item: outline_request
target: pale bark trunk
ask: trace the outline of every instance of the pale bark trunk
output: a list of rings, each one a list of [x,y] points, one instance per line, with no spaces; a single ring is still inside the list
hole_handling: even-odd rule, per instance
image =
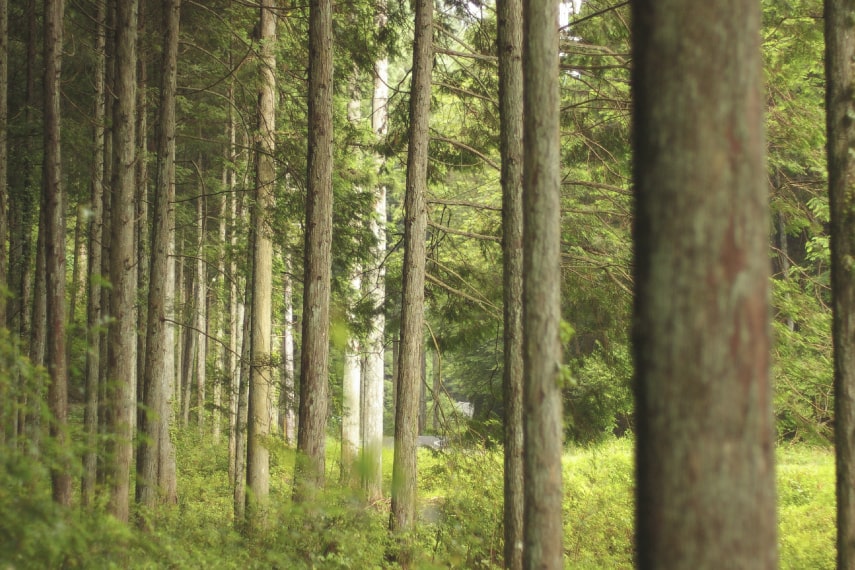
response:
[[[290,255],[286,255],[284,262],[283,285],[283,339],[282,343],[283,373],[280,397],[280,416],[281,430],[286,443],[290,446],[295,445],[297,440],[295,406],[294,345],[293,285],[292,284]]]
[[[255,186],[256,202],[253,213],[255,234],[253,268],[252,328],[251,333],[252,361],[249,391],[249,407],[247,449],[247,522],[250,532],[261,529],[266,523],[269,494],[269,451],[265,440],[270,434],[270,411],[273,369],[271,363],[272,305],[272,245],[269,222],[273,201],[275,178],[274,150],[275,146],[275,57],[276,19],[273,0],[262,0],[259,25],[260,35],[260,79],[256,141],[256,181]]]
[[[63,0],[45,0],[44,43],[44,147],[42,180],[43,186],[42,207],[45,211],[44,218],[46,222],[45,251],[47,318],[49,325],[47,335],[47,365],[50,376],[48,402],[53,417],[50,426],[50,433],[60,450],[67,446],[68,384],[65,339],[65,249],[64,194],[62,187],[60,145],[60,92],[64,5]],[[63,461],[52,469],[51,477],[54,501],[68,507],[71,502],[71,478],[69,466]]]
[[[111,489],[109,512],[121,521],[127,521],[129,514],[129,495],[133,426],[135,421],[133,382],[135,366],[136,329],[134,305],[135,297],[134,213],[136,86],[137,0],[121,0],[116,4],[116,62],[115,101],[113,122],[114,168],[112,184],[110,266],[111,297],[110,301],[112,322],[108,334],[108,354],[107,363],[109,431],[113,439],[107,452],[110,461],[109,478]]]
[[[526,145],[524,160],[523,248],[524,406],[525,414],[524,437],[524,564],[526,568],[563,568],[562,484],[561,467],[563,422],[560,385],[560,367],[562,356],[559,332],[561,314],[560,291],[561,278],[560,257],[560,168],[557,0],[531,0],[523,6],[524,22],[524,137]]]
[[[835,366],[835,438],[837,481],[837,568],[841,570],[855,570],[855,280],[853,276],[853,257],[855,253],[855,238],[851,235],[855,220],[855,161],[850,153],[855,141],[855,127],[852,120],[855,104],[852,98],[852,91],[855,86],[855,3],[851,0],[825,0],[827,142],[831,228],[834,362]]]
[[[348,485],[356,482],[355,473],[356,463],[361,445],[360,430],[361,404],[361,381],[360,346],[359,340],[351,333],[346,343],[343,366],[342,397],[341,470],[342,482]],[[361,269],[358,265],[351,270],[350,285],[352,294],[358,292],[361,286]],[[352,321],[354,317],[351,312],[348,319]]]
[[[760,46],[761,4],[750,1],[639,0],[632,5],[633,38],[635,237],[635,296],[634,351],[637,377],[636,526],[637,562],[640,569],[692,568],[699,570],[727,568],[771,569],[777,567],[773,418],[771,409],[770,360],[767,178],[764,161],[762,66]]]
[[[432,357],[431,373],[432,377],[432,418],[431,425],[433,433],[437,434],[441,432],[441,412],[440,408],[441,376],[441,357],[439,351],[435,349],[431,351]]]
[[[301,371],[297,469],[295,473],[294,494],[297,499],[308,497],[317,488],[323,486],[325,474],[325,443],[328,402],[329,314],[331,274],[332,209],[333,205],[332,176],[333,109],[332,4],[331,0],[310,0],[309,40],[309,126],[305,247],[304,266],[305,270],[302,321]]]
[[[239,529],[246,529],[246,485],[248,404],[251,367],[251,345],[250,341],[251,329],[252,296],[251,288],[247,283],[245,298],[245,304],[240,305],[242,336],[238,392],[236,426],[236,445],[234,491],[234,518],[235,526]]]
[[[499,101],[501,128],[500,145],[502,160],[502,211],[504,359],[503,382],[504,426],[504,565],[511,570],[521,570],[523,566],[524,473],[523,462],[523,326],[522,322],[523,258],[523,164],[524,160],[523,131],[523,69],[522,65],[523,21],[521,0],[497,0],[499,74]]]
[[[136,497],[138,502],[150,508],[156,505],[160,495],[169,491],[158,487],[167,482],[168,462],[170,442],[168,418],[172,415],[169,400],[169,388],[173,381],[174,367],[167,355],[174,352],[169,332],[172,328],[170,322],[173,318],[174,278],[170,280],[170,254],[175,200],[173,178],[175,155],[175,106],[180,0],[166,0],[164,4],[165,16],[164,49],[162,63],[163,74],[160,91],[159,126],[157,141],[157,167],[155,183],[150,271],[151,281],[148,293],[148,324],[142,383],[144,390],[140,429],[141,437],[138,458]]]
[[[105,94],[106,4],[99,1],[96,14],[95,69],[94,74],[93,151],[90,203],[91,213],[88,229],[88,263],[87,336],[88,350],[86,354],[86,364],[84,426],[86,441],[81,489],[82,505],[89,506],[94,499],[97,473],[98,439],[99,378],[101,342],[100,324],[101,316],[101,288],[102,250],[101,246],[103,215],[103,195],[105,115]]]
[[[427,221],[426,203],[431,82],[431,72],[433,57],[433,2],[429,0],[417,0],[416,5],[412,79],[409,112],[410,121],[405,204],[405,244],[400,345],[397,386],[397,397],[390,529],[401,536],[405,543],[399,551],[398,562],[406,568],[412,562],[411,541],[416,522],[417,441],[419,398],[424,331],[424,287],[426,254],[425,245]]]
[[[205,259],[204,242],[206,223],[206,213],[204,191],[204,186],[200,183],[200,193],[196,200],[197,230],[197,239],[196,248],[197,254],[196,267],[195,309],[196,358],[196,393],[197,421],[200,432],[203,431],[205,417],[207,338],[207,275]],[[199,175],[202,176],[201,166]]]
[[[223,194],[220,200],[218,233],[219,237],[219,246],[217,272],[217,280],[219,284],[217,299],[225,299],[225,302],[217,300],[218,339],[222,340],[231,336],[231,325],[228,302],[229,281],[226,276],[227,236],[227,230],[229,199],[227,194]],[[211,419],[212,423],[212,436],[214,444],[218,446],[220,442],[222,423],[222,390],[223,382],[228,378],[232,360],[232,356],[228,349],[228,343],[224,344],[217,344],[219,371],[215,375],[213,386],[213,395]],[[230,166],[224,166],[221,180],[223,189],[228,188]],[[224,158],[228,161],[229,150],[225,149]]]
[[[238,317],[238,277],[236,259],[237,214],[236,177],[234,166],[236,159],[236,128],[233,110],[234,92],[233,85],[228,86],[229,110],[229,160],[230,164],[228,181],[229,211],[229,245],[232,253],[229,260],[229,285],[228,310],[230,327],[229,342],[229,351],[230,359],[227,368],[227,376],[229,383],[229,440],[228,444],[229,456],[229,478],[231,483],[235,484],[235,470],[237,434],[237,422],[240,352],[238,348],[238,342],[239,330],[243,327]]]

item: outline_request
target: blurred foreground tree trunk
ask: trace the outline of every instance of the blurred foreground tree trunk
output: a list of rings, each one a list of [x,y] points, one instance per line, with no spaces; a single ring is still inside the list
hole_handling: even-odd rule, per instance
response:
[[[637,469],[636,541],[639,569],[771,569],[777,567],[773,419],[771,409],[769,300],[768,215],[760,41],[760,4],[750,1],[639,0],[633,3],[634,177],[636,191],[634,352],[636,365]]]
[[[855,159],[851,155],[855,140],[855,97],[855,3],[851,0],[825,0],[827,149],[831,230],[835,407],[835,442],[837,473],[837,537],[838,569],[855,570],[855,272],[855,176]]]

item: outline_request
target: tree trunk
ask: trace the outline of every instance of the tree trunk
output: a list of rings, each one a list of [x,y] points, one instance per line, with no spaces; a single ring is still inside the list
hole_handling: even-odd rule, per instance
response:
[[[385,273],[386,239],[386,187],[379,183],[374,190],[374,214],[369,225],[376,241],[370,256],[371,261],[363,285],[371,301],[372,312],[364,355],[362,399],[363,485],[369,503],[382,499],[382,456],[385,366]],[[375,62],[374,90],[372,100],[372,129],[379,142],[387,134],[388,78],[388,59],[384,56]],[[387,18],[385,4],[381,2],[377,9],[376,24],[381,29],[386,26]],[[378,172],[383,168],[383,158],[377,156]]]
[[[355,470],[360,447],[361,385],[360,344],[358,338],[350,332],[345,349],[343,368],[342,393],[341,471],[342,483],[348,485],[356,483]],[[355,295],[361,288],[361,268],[358,264],[351,269],[350,282],[351,293]],[[352,312],[348,316],[351,323],[354,319]]]
[[[825,0],[827,145],[831,230],[834,362],[835,394],[835,442],[837,473],[837,535],[838,569],[855,570],[855,280],[852,272],[855,253],[855,237],[851,234],[855,219],[855,162],[850,154],[855,141],[855,126],[851,118],[855,110],[852,91],[855,86],[855,3],[851,0]]]
[[[242,529],[246,527],[246,485],[248,404],[251,361],[250,363],[251,351],[250,341],[251,329],[252,295],[251,288],[247,284],[245,295],[246,300],[244,305],[241,305],[242,313],[241,325],[243,330],[240,354],[240,368],[239,377],[236,425],[236,444],[234,490],[234,519],[236,527]]]
[[[206,212],[204,191],[204,185],[200,179],[200,193],[196,200],[197,230],[197,244],[195,302],[195,332],[197,336],[196,347],[196,372],[197,420],[200,433],[203,433],[205,414],[207,342],[208,321],[207,314],[207,267],[205,261],[204,239],[206,226]],[[200,178],[204,175],[200,165],[199,174]]]
[[[300,396],[297,469],[295,473],[294,496],[299,499],[309,496],[315,488],[323,486],[325,473],[325,444],[328,401],[328,376],[331,270],[332,212],[333,203],[332,176],[333,108],[332,0],[310,0],[309,45],[309,125],[305,246],[304,261],[304,293],[303,297]]]
[[[280,395],[280,426],[284,439],[289,446],[295,446],[297,438],[295,408],[294,355],[294,326],[293,303],[293,292],[290,255],[286,254],[284,261],[283,284],[283,329],[282,352],[283,365],[282,372],[282,383]]]
[[[524,157],[523,134],[523,74],[522,57],[523,35],[522,0],[497,0],[499,74],[500,144],[502,163],[502,211],[504,359],[503,377],[504,431],[504,565],[511,570],[521,570],[523,566],[524,475],[523,470],[523,324],[522,320],[523,300],[523,169]]]
[[[562,350],[559,333],[561,314],[560,291],[561,278],[560,257],[560,172],[558,34],[557,26],[558,4],[557,0],[532,0],[523,6],[525,32],[523,48],[524,132],[526,151],[524,156],[523,227],[523,299],[524,441],[524,564],[526,568],[563,568],[562,482],[561,465],[563,424],[560,377]]]
[[[108,360],[107,364],[108,396],[108,428],[112,439],[107,459],[112,463],[108,470],[111,489],[109,512],[121,521],[127,521],[129,514],[129,493],[134,415],[134,382],[136,335],[135,311],[136,293],[135,287],[134,214],[136,85],[137,0],[123,0],[116,3],[116,77],[114,91],[116,96],[113,120],[114,169],[112,184],[110,263],[111,298],[110,302],[112,322],[108,334]]]
[[[636,365],[637,468],[636,537],[639,569],[777,568],[773,420],[771,411],[769,306],[768,211],[764,156],[762,75],[760,44],[760,5],[754,2],[665,0],[641,0],[633,4],[634,178],[636,196],[634,353]]]
[[[48,391],[48,402],[53,417],[50,432],[59,450],[67,447],[68,384],[65,339],[65,250],[64,195],[62,185],[60,147],[60,92],[64,5],[63,0],[45,0],[44,41],[44,147],[42,180],[43,184],[42,206],[46,222],[45,251],[47,318],[49,325],[47,333],[47,366],[51,379]],[[71,502],[71,477],[69,465],[62,460],[52,470],[51,476],[54,501],[68,507]]]
[[[237,226],[238,221],[237,214],[236,178],[234,164],[236,160],[236,151],[235,136],[236,126],[231,104],[234,100],[234,87],[230,84],[228,88],[228,95],[230,103],[229,112],[229,161],[232,166],[229,169],[228,187],[229,205],[229,248],[231,252],[229,263],[229,320],[230,324],[229,347],[228,352],[231,356],[227,371],[229,382],[229,478],[231,483],[235,485],[235,466],[236,458],[238,393],[240,381],[240,352],[238,348],[239,331],[243,326],[238,317],[238,308],[239,304],[238,293],[238,277],[236,260]]]
[[[272,246],[269,217],[273,204],[275,177],[274,151],[275,147],[275,73],[276,61],[274,47],[276,32],[276,19],[273,0],[262,0],[259,25],[260,35],[260,75],[256,143],[256,181],[255,185],[256,203],[253,211],[255,236],[254,248],[251,347],[252,360],[249,393],[247,452],[247,521],[250,532],[261,529],[266,523],[269,491],[269,451],[265,440],[270,433],[270,411],[273,369],[271,365],[272,305]]]
[[[105,114],[106,30],[106,4],[100,1],[97,5],[96,20],[93,131],[93,158],[91,174],[90,203],[91,212],[88,229],[88,259],[87,340],[85,392],[84,427],[86,437],[81,488],[82,505],[88,506],[93,502],[95,495],[95,485],[97,476],[99,400],[99,380],[101,341],[100,323],[101,319],[101,281],[102,251],[101,247],[103,204]]]
[[[427,221],[426,205],[431,77],[433,54],[433,2],[429,0],[416,0],[413,66],[409,111],[410,120],[405,203],[405,243],[400,344],[397,385],[397,396],[390,529],[399,535],[404,542],[398,556],[400,566],[407,567],[412,563],[412,533],[415,529],[416,517],[417,440],[424,331],[424,289],[426,252],[425,245]]]
[[[7,237],[9,233],[9,211],[8,198],[9,188],[7,179],[8,173],[8,78],[9,56],[8,21],[8,0],[0,0],[0,290],[9,291],[7,241]],[[0,328],[8,328],[7,313],[7,296],[3,293],[0,297]],[[0,431],[0,439],[7,424],[5,420]]]
[[[173,178],[175,159],[175,131],[176,77],[180,12],[180,0],[164,0],[165,22],[159,112],[159,130],[157,136],[157,167],[154,194],[153,221],[150,266],[150,285],[148,293],[148,323],[142,383],[144,390],[141,416],[136,489],[136,500],[150,509],[155,507],[159,499],[158,484],[162,482],[161,474],[166,466],[161,467],[162,447],[170,445],[168,423],[162,420],[170,416],[169,389],[174,373],[172,363],[167,361],[167,353],[171,350],[168,330],[171,326],[174,292],[174,280],[170,281],[169,264],[175,200]]]

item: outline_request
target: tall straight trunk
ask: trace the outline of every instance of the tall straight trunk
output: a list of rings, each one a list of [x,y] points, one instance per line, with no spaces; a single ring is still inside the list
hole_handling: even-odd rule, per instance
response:
[[[194,368],[197,335],[191,326],[182,326],[181,353],[181,361],[180,408],[182,416],[182,427],[189,427],[190,415],[190,408],[192,389],[192,375]],[[182,263],[183,285],[183,323],[195,322],[191,318],[193,314],[195,300],[194,295],[192,275],[186,263]]]
[[[104,185],[105,87],[106,57],[106,4],[100,1],[97,5],[95,51],[93,133],[93,157],[91,174],[90,201],[91,212],[88,228],[88,284],[86,325],[88,350],[86,354],[84,426],[86,437],[81,488],[81,498],[84,506],[90,505],[94,498],[97,472],[98,438],[99,379],[101,335],[100,331],[101,311],[101,279],[102,251],[101,247]]]
[[[416,6],[412,80],[410,92],[409,116],[410,120],[405,203],[405,241],[400,346],[397,385],[397,397],[390,529],[402,535],[407,544],[399,550],[398,561],[404,568],[410,565],[412,555],[409,534],[414,530],[416,519],[417,439],[424,330],[424,289],[426,252],[425,245],[427,221],[426,205],[431,81],[431,72],[433,57],[433,2],[429,0],[417,0]]]
[[[7,178],[8,168],[8,82],[9,52],[8,23],[8,0],[0,0],[0,289],[9,291],[8,268],[7,239],[9,232],[9,213],[8,196],[9,190]],[[4,293],[0,298],[0,328],[8,327],[7,314],[7,300]],[[0,437],[4,434],[1,428]],[[8,425],[4,420],[3,425]]]
[[[760,40],[761,8],[753,1],[638,0],[633,5],[633,88],[635,219],[635,281],[634,350],[637,378],[636,527],[639,569],[777,568],[773,418],[771,409],[769,303],[768,214]]]
[[[355,476],[356,463],[360,447],[361,387],[360,340],[351,332],[346,343],[343,366],[342,393],[341,471],[342,482],[347,485],[357,482]],[[357,264],[351,271],[350,282],[351,292],[355,293],[360,290],[361,282],[361,269]],[[348,319],[353,321],[354,317],[351,312]]]
[[[236,527],[241,529],[246,527],[246,508],[247,440],[249,387],[251,371],[251,335],[252,290],[248,282],[245,288],[245,303],[240,306],[242,334],[242,340],[240,352],[240,366],[238,382],[238,390],[236,428],[236,442],[234,492],[234,520]]]
[[[852,91],[855,86],[855,3],[851,0],[825,0],[827,147],[831,225],[831,233],[835,407],[835,441],[837,480],[837,569],[855,570],[855,282],[852,271],[852,260],[855,255],[855,238],[852,234],[855,212],[855,161],[850,153],[855,141],[855,127],[851,118],[855,110]]]
[[[44,210],[40,208],[39,216],[34,281],[32,291],[32,303],[29,342],[29,357],[33,364],[40,366],[45,365],[47,324],[46,265],[45,251],[46,229],[47,222]],[[30,428],[38,429],[37,425],[40,420],[37,416],[33,416]]]
[[[369,224],[375,240],[363,285],[371,301],[372,309],[364,352],[362,395],[363,487],[369,502],[374,502],[382,498],[382,453],[385,369],[385,295],[386,217],[386,186],[379,183],[374,189],[374,215]],[[372,97],[372,129],[379,142],[387,134],[388,96],[388,60],[384,55],[374,63],[374,87]],[[385,2],[379,2],[375,19],[378,28],[382,29],[387,23]],[[377,172],[383,168],[383,158],[377,155]]]
[[[195,303],[195,328],[197,336],[196,357],[196,370],[197,420],[200,432],[204,426],[206,389],[207,329],[208,322],[207,315],[207,277],[204,246],[206,212],[204,192],[204,186],[200,183],[200,194],[197,198],[197,245]]]
[[[228,251],[227,242],[227,231],[229,200],[228,194],[223,194],[220,200],[218,233],[219,237],[219,246],[217,272],[217,278],[220,290],[217,296],[217,307],[218,339],[224,339],[231,336],[231,322],[229,316],[228,296],[230,289],[229,281],[226,276],[226,259]],[[222,389],[223,383],[228,376],[233,356],[229,353],[228,344],[218,344],[219,370],[215,376],[213,386],[212,417],[212,437],[215,445],[219,445],[221,436],[222,418]],[[224,166],[222,173],[222,188],[228,188],[229,176],[229,166]],[[225,150],[224,159],[228,161],[229,149]]]
[[[79,203],[75,209],[75,222],[73,242],[71,288],[68,294],[68,324],[67,328],[72,336],[79,334],[79,323],[77,317],[77,309],[80,292],[85,289],[85,267],[87,263],[86,254],[85,237],[87,225],[87,211],[84,203]],[[68,342],[66,347],[67,353],[66,360],[71,367],[72,351],[72,343]]]
[[[62,188],[60,145],[60,92],[64,5],[63,0],[45,0],[44,43],[44,139],[42,208],[45,212],[46,227],[45,242],[47,317],[49,325],[47,335],[47,366],[50,376],[48,401],[52,416],[50,433],[60,450],[67,446],[68,384],[65,339],[65,252],[64,195]],[[61,505],[69,506],[71,502],[71,478],[69,466],[61,461],[51,472],[53,499]]]
[[[176,288],[175,231],[174,214],[169,227],[167,270],[166,283],[163,290],[164,300],[163,300],[166,313],[165,322],[164,358],[163,371],[165,378],[163,385],[165,391],[158,412],[160,438],[158,448],[158,486],[164,502],[168,504],[176,504],[178,500],[177,473],[175,450],[170,434],[170,429],[175,420],[174,416],[177,379],[176,374],[175,304]],[[174,164],[169,173],[170,192],[174,195],[175,181],[175,171]]]
[[[269,214],[273,207],[275,176],[274,152],[275,146],[275,73],[276,61],[274,49],[276,29],[276,19],[273,0],[262,0],[259,25],[261,46],[259,67],[260,79],[256,141],[256,180],[255,185],[256,203],[253,212],[255,236],[253,252],[253,284],[251,346],[252,363],[249,390],[249,410],[247,440],[247,521],[249,530],[254,531],[264,526],[267,516],[269,489],[269,451],[265,440],[270,433],[270,411],[273,369],[271,364],[272,304],[272,243],[269,228]]]
[[[309,125],[305,246],[304,251],[304,293],[303,297],[300,396],[297,469],[295,473],[294,492],[298,499],[311,493],[313,488],[323,486],[325,471],[325,443],[328,402],[329,313],[331,277],[332,208],[333,204],[332,173],[333,110],[332,105],[333,78],[332,51],[332,0],[311,0],[309,23]]]
[[[134,193],[136,149],[136,84],[137,0],[123,0],[116,3],[116,73],[114,91],[116,97],[113,120],[113,141],[114,169],[112,181],[110,264],[110,282],[112,286],[110,300],[112,322],[108,334],[107,384],[108,396],[108,429],[112,438],[107,457],[111,464],[108,470],[111,489],[109,512],[121,521],[127,521],[129,514],[130,471],[133,452],[134,390],[136,334],[135,311],[135,253],[133,249],[134,229]]]
[[[143,396],[141,411],[140,442],[137,460],[136,501],[152,509],[158,502],[158,485],[163,482],[161,478],[163,454],[160,449],[170,445],[168,424],[162,420],[170,416],[169,396],[168,392],[174,373],[172,363],[167,361],[167,353],[171,350],[168,331],[173,315],[174,280],[170,280],[169,259],[174,212],[175,192],[173,182],[175,159],[175,131],[176,79],[180,9],[180,0],[164,0],[164,40],[157,140],[157,166],[155,182],[150,267],[150,285],[148,293],[148,325],[146,331],[146,347],[142,376]]]
[[[151,228],[149,223],[148,162],[147,142],[148,138],[148,52],[141,48],[138,53],[137,70],[137,160],[135,166],[136,183],[135,200],[136,219],[135,248],[137,258],[136,271],[138,298],[135,308],[137,315],[136,372],[136,385],[137,403],[143,402],[145,387],[141,378],[144,369],[147,335],[147,302],[143,300],[148,296],[148,287],[150,267]],[[142,38],[146,37],[147,15],[146,10],[147,2],[143,1],[139,4],[138,27],[138,37]],[[143,411],[137,406],[137,423],[141,422]]]
[[[442,380],[441,377],[441,356],[439,351],[435,349],[431,351],[432,357],[431,363],[432,387],[432,417],[431,424],[433,433],[440,433],[442,427],[441,422],[440,396]]]
[[[229,159],[230,165],[228,182],[229,212],[228,236],[230,253],[229,258],[229,287],[228,308],[230,328],[228,353],[231,357],[227,370],[229,382],[229,477],[231,484],[235,483],[235,473],[238,397],[240,353],[238,347],[239,330],[243,327],[238,318],[238,279],[236,258],[237,216],[236,175],[234,165],[236,158],[236,150],[235,139],[236,126],[231,104],[234,99],[234,93],[233,86],[229,84],[228,95],[230,103],[229,114]]]
[[[500,145],[502,164],[502,212],[504,360],[503,377],[504,431],[504,498],[503,517],[504,539],[504,565],[511,570],[521,570],[523,566],[524,475],[523,458],[524,447],[523,408],[523,323],[522,319],[523,263],[523,168],[524,161],[523,130],[523,68],[522,64],[523,24],[522,0],[497,0],[499,75]]]
[[[563,421],[560,385],[560,366],[562,355],[559,332],[561,314],[560,291],[560,167],[557,0],[531,0],[523,5],[524,36],[523,51],[524,138],[526,146],[523,168],[523,302],[524,438],[524,567],[529,568],[563,568],[562,482],[561,467]]]
[[[280,426],[284,439],[289,446],[295,445],[297,440],[295,406],[294,345],[293,287],[292,283],[290,255],[286,254],[284,261],[283,284],[283,324],[282,357],[283,361],[282,374],[282,385],[280,395]]]

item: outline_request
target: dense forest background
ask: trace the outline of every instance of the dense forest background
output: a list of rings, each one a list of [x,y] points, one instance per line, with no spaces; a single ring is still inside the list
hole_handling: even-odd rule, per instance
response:
[[[0,127],[3,189],[0,200],[0,512],[10,530],[0,558],[15,567],[102,567],[177,565],[235,567],[264,551],[283,557],[259,562],[262,566],[379,567],[401,544],[388,545],[377,511],[388,517],[391,440],[395,431],[404,284],[411,115],[415,3],[355,0],[332,7],[329,39],[310,41],[315,5],[227,0],[140,2],[75,0],[52,18],[48,2],[3,0]],[[480,567],[501,564],[502,446],[505,438],[502,183],[497,15],[494,3],[431,2],[432,30],[425,206],[424,333],[413,375],[418,378],[416,434],[443,452],[419,451],[420,519],[439,525],[418,537],[421,566]],[[599,495],[564,506],[578,532],[612,545],[592,554],[576,534],[565,540],[567,558],[618,568],[632,560],[629,448],[635,429],[632,385],[633,225],[630,2],[585,1],[560,5],[560,271],[563,439],[571,448],[610,451],[565,461],[565,485],[599,487]],[[762,37],[772,302],[774,413],[778,444],[799,444],[822,457],[833,441],[834,409],[828,194],[826,158],[823,5],[819,0],[762,1]],[[315,283],[308,234],[321,223],[317,143],[322,83],[312,87],[325,51],[329,59],[331,131],[328,325],[311,346],[328,345],[328,363],[306,350],[308,283]],[[291,483],[302,476],[318,481],[318,468],[328,490],[316,511],[298,486],[290,504]],[[61,71],[52,92],[49,41],[60,29]],[[60,360],[67,369],[67,407],[58,415],[55,375]],[[66,476],[65,512],[46,500]],[[319,418],[320,434],[298,442],[298,431]],[[815,551],[784,548],[797,568]],[[376,510],[353,508],[348,489],[353,490]],[[61,190],[52,195],[48,179],[56,162]],[[316,460],[294,468],[295,447]],[[611,522],[595,518],[607,506],[620,511]],[[328,389],[329,407],[313,408],[315,397]],[[270,517],[280,523],[280,534],[255,521]],[[781,495],[799,503],[798,481]],[[47,143],[51,123],[62,133],[55,146]],[[204,529],[205,538],[177,530],[188,525]],[[162,325],[161,345],[152,341],[153,322]],[[256,373],[266,387],[263,393],[249,386]],[[136,521],[148,536],[114,521]],[[479,497],[463,494],[460,486],[485,490]],[[51,342],[61,321],[64,344]],[[45,112],[53,92],[58,115]],[[266,273],[267,304],[258,303]],[[153,345],[163,360],[147,362]],[[835,524],[825,513],[817,528]]]

